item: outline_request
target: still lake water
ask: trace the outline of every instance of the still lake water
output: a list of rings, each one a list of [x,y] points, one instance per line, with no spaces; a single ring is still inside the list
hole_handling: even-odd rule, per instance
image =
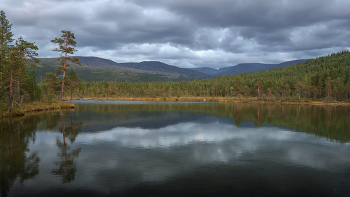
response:
[[[140,102],[113,101],[76,101],[76,110],[54,111],[25,116],[27,117],[0,120],[0,196],[228,196],[350,196],[350,106],[320,106],[298,105],[203,103]]]

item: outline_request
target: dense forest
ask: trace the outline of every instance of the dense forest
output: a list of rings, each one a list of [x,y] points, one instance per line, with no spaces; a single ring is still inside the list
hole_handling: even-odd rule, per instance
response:
[[[350,101],[350,51],[343,51],[338,53],[334,53],[325,57],[321,57],[314,59],[292,66],[251,73],[242,73],[230,76],[223,76],[214,78],[190,81],[172,82],[149,82],[145,83],[139,82],[119,82],[115,81],[89,82],[83,82],[78,90],[76,88],[72,96],[77,97],[111,98],[116,97],[145,97],[149,98],[162,97],[182,97],[186,96],[207,97],[233,97],[237,99],[243,99],[249,97],[257,97],[257,99],[265,100],[296,101],[300,100],[307,101],[311,100],[316,101]],[[57,93],[54,83],[47,85]]]

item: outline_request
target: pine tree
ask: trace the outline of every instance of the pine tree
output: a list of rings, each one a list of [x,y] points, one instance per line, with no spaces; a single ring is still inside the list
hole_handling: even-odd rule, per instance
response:
[[[63,30],[61,31],[62,33],[61,38],[56,38],[53,40],[51,40],[51,42],[59,45],[59,48],[54,49],[53,51],[55,51],[59,52],[65,56],[61,56],[58,60],[61,60],[62,66],[60,66],[56,69],[56,73],[59,74],[62,72],[64,73],[58,77],[62,77],[61,87],[60,104],[62,104],[62,100],[64,88],[64,82],[65,78],[66,70],[69,65],[68,63],[67,65],[67,60],[73,61],[74,62],[80,64],[78,61],[78,57],[71,57],[67,54],[74,54],[77,50],[72,47],[76,47],[76,43],[74,34],[70,31]]]
[[[12,45],[9,49],[8,58],[9,64],[3,69],[4,73],[4,80],[4,88],[6,92],[8,95],[8,108],[7,112],[10,112],[14,92],[16,84],[15,81],[19,79],[18,71],[22,70],[22,69],[19,63],[19,54],[17,48],[13,46]]]

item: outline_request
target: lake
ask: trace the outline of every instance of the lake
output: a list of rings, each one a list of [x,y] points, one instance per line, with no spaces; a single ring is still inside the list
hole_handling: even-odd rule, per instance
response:
[[[0,120],[0,184],[1,196],[163,196],[322,196],[350,196],[350,106],[325,106],[303,105],[186,102],[94,101],[75,101],[76,108],[72,110],[42,112],[21,117]]]

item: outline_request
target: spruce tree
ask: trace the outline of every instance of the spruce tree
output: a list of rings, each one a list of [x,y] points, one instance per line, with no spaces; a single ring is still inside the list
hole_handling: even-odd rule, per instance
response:
[[[4,11],[2,9],[0,12],[0,100],[1,102],[3,98],[4,78],[4,71],[8,63],[7,58],[9,51],[9,44],[14,41],[13,40],[12,38],[13,34],[11,31],[12,24],[9,23],[8,19],[7,19]]]
[[[18,37],[20,38],[16,41],[16,48],[18,51],[19,57],[19,61],[17,62],[20,66],[18,72],[19,78],[18,76],[17,83],[17,99],[19,104],[21,104],[21,85],[22,79],[21,81],[23,75],[28,67],[34,68],[38,65],[36,64],[40,61],[35,57],[39,55],[35,51],[39,49],[38,48],[35,44],[36,43],[32,43],[25,41],[22,37]]]

